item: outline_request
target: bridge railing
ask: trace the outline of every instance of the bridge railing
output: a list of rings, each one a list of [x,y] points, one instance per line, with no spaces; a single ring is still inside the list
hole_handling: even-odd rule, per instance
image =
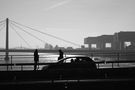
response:
[[[125,61],[126,60],[122,60],[120,61],[97,61],[95,62],[97,66],[98,69],[103,68],[116,68],[131,67],[135,67],[135,60],[131,60]],[[32,63],[18,63],[6,64],[2,63],[4,64],[0,64],[0,68],[1,67],[5,68],[3,69],[5,71],[6,69],[8,71],[17,70],[21,71],[26,70],[34,70],[34,65],[36,64]],[[37,64],[38,70],[41,70],[43,66],[51,64],[57,64],[55,63],[39,63]],[[0,70],[1,71],[2,71],[2,69]]]
[[[129,67],[135,67],[135,51],[129,52],[125,51],[121,52],[114,51],[116,52],[106,51],[96,51],[91,52],[79,51],[78,53],[78,50],[76,54],[76,52],[73,52],[72,55],[85,55],[89,56],[95,61],[98,68],[112,68]],[[9,57],[9,61],[7,63],[4,59],[5,57],[4,53],[3,55],[0,55],[0,71],[5,70],[33,70],[34,64],[34,60],[33,53],[27,54],[28,53],[23,54],[25,53],[21,54],[14,55],[16,54],[11,55],[10,53]],[[38,63],[39,69],[40,71],[41,69],[44,65],[51,64],[55,62],[57,62],[57,56],[53,57],[53,58],[49,56],[48,57],[45,53],[45,56],[44,56],[40,54],[39,61],[39,65]],[[67,54],[66,56],[68,56],[68,54],[72,54],[68,52],[69,53],[64,52]]]

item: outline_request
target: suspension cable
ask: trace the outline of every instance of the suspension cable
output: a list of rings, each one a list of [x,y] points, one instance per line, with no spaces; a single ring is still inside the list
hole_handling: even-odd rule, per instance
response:
[[[76,46],[80,46],[78,47],[82,46],[80,45],[70,41],[65,40],[59,37],[46,33],[36,29],[34,29],[30,27],[26,26],[14,21],[10,20],[11,21],[14,23],[24,27],[32,30],[40,33],[54,38],[65,42],[68,43],[72,44]]]
[[[46,42],[34,35],[30,33],[18,26],[12,23],[11,24],[20,29],[31,36],[41,41],[41,42],[46,43]]]
[[[10,26],[16,33],[28,46],[29,47],[31,47],[31,45],[21,36],[13,26],[12,27],[10,23]]]
[[[1,26],[0,31],[2,31],[2,30],[5,26],[5,21],[7,20],[3,20],[1,21],[0,22],[0,28]]]
[[[7,20],[4,20],[0,21],[0,23],[2,23],[6,21]]]
[[[1,22],[3,23],[0,23],[0,28],[4,23],[5,25],[5,22]]]
[[[4,22],[3,24],[0,25],[1,28],[0,29],[1,32],[2,30],[5,26]]]

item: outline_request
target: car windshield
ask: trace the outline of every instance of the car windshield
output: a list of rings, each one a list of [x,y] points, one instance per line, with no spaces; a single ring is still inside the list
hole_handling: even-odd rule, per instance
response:
[[[65,58],[61,59],[58,63],[68,63],[81,62],[92,62],[92,59],[88,57],[67,57],[69,58]]]

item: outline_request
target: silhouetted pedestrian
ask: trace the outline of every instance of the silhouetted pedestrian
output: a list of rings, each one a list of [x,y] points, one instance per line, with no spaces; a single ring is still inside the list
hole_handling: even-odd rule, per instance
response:
[[[34,70],[37,70],[37,64],[39,61],[39,57],[37,48],[34,52]]]
[[[63,52],[60,48],[59,53],[58,61],[59,60],[63,58]]]

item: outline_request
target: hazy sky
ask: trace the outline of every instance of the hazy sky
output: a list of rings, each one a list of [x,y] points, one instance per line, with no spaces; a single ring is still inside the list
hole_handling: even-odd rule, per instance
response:
[[[6,19],[7,17],[12,20],[33,28],[59,37],[72,42],[82,45],[85,37],[94,36],[105,34],[114,34],[115,32],[124,31],[135,31],[135,0],[0,0],[0,20]],[[10,30],[10,47],[12,47],[23,46],[28,47],[20,37],[18,37],[18,36],[14,30]],[[36,33],[37,36],[46,42],[47,42],[53,45],[68,46],[76,47],[76,46],[46,36]],[[43,47],[44,43],[33,38],[33,37],[29,36],[25,33],[20,31],[17,32],[22,35],[27,42],[29,42],[30,46],[34,48],[37,47]],[[0,47],[4,47],[5,41],[2,39],[5,38],[4,34],[4,30],[0,31]]]

